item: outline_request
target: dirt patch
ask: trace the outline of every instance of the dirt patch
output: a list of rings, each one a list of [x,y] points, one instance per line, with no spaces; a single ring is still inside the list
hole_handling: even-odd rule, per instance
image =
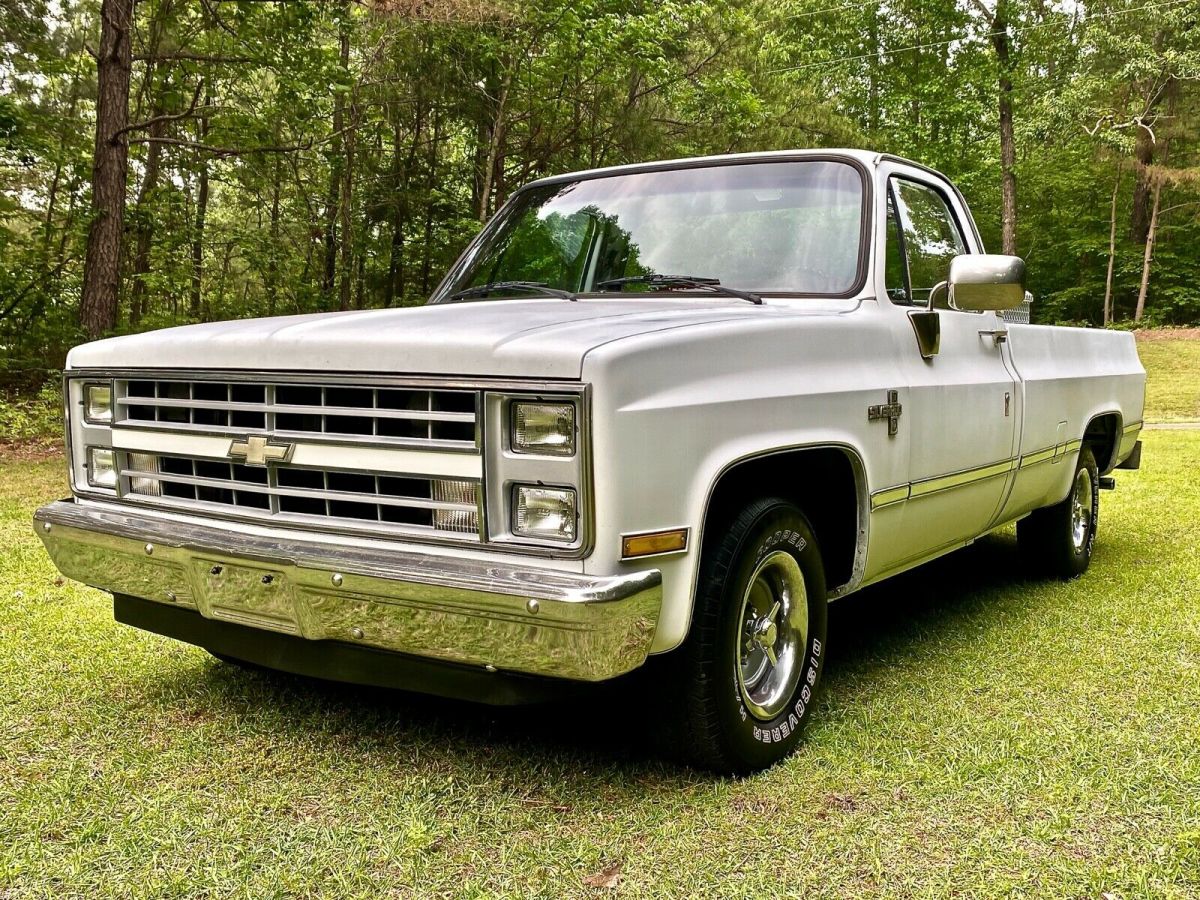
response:
[[[1133,332],[1137,340],[1148,342],[1170,340],[1200,340],[1200,328],[1157,328],[1153,329],[1140,329]]]
[[[25,440],[0,440],[0,461],[31,462],[38,462],[62,456],[64,452],[61,439],[57,438],[40,438]]]

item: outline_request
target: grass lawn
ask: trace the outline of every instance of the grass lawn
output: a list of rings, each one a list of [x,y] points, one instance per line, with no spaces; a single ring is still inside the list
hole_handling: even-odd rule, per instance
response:
[[[799,754],[769,772],[736,782],[676,768],[647,752],[629,689],[603,692],[577,707],[502,711],[246,672],[218,663],[199,650],[114,624],[107,595],[58,579],[28,523],[34,504],[64,492],[61,461],[0,462],[0,774],[0,897],[210,896],[592,896],[609,893],[584,879],[619,863],[618,896],[995,897],[1200,897],[1200,479],[1200,432],[1149,433],[1142,472],[1120,474],[1120,490],[1103,496],[1101,534],[1092,571],[1074,584],[1029,581],[1020,576],[1013,534],[995,535],[938,563],[834,605],[824,697]]]
[[[1180,330],[1164,329],[1140,332],[1137,349],[1148,374],[1146,402],[1146,422],[1189,421],[1200,421],[1200,329]]]

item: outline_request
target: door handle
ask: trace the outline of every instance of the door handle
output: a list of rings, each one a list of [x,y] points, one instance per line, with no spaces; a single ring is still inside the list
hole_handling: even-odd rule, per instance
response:
[[[989,337],[992,339],[994,346],[998,346],[1008,340],[1008,329],[996,329],[994,330],[981,330],[978,332],[981,337]]]

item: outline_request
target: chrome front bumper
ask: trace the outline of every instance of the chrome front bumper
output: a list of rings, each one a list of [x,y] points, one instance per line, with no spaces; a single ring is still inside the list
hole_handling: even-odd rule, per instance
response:
[[[438,660],[507,671],[590,681],[612,678],[643,664],[655,632],[661,603],[661,574],[656,570],[602,577],[401,550],[383,551],[263,537],[212,524],[191,524],[130,511],[107,509],[66,500],[49,504],[35,512],[35,527],[58,569],[67,577],[117,594],[152,600],[174,608],[194,610],[207,619],[319,641],[337,641]]]

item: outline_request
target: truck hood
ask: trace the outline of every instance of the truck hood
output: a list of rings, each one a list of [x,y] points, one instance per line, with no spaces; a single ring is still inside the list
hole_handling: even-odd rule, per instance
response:
[[[322,371],[572,379],[580,378],[583,358],[590,349],[627,337],[693,325],[795,314],[797,310],[721,298],[638,299],[628,298],[569,301],[547,298],[443,304],[409,308],[301,315],[192,325],[97,341],[74,348],[68,356],[67,368],[162,368],[285,371]]]

